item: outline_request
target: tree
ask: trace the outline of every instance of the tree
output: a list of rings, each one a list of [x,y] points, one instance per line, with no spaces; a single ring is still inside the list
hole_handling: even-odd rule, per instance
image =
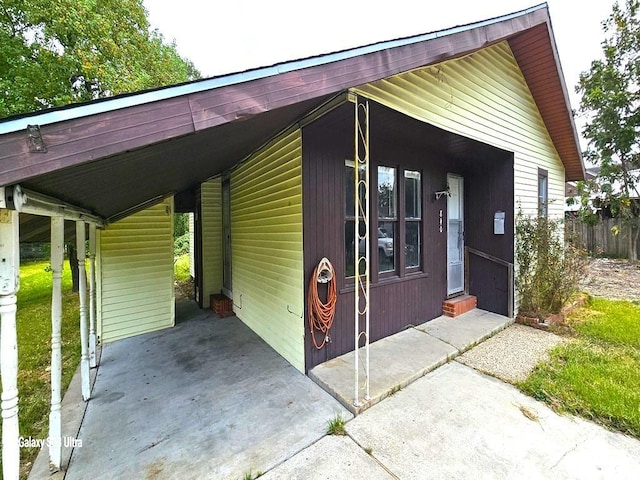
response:
[[[157,30],[151,31],[142,0],[3,0],[0,4],[0,118],[41,109],[188,81],[199,77],[199,73],[191,62],[177,54],[175,43],[167,44]]]
[[[606,38],[602,43],[604,58],[592,62],[590,70],[581,74],[576,91],[582,95],[580,110],[588,118],[583,133],[588,142],[588,148],[585,154],[587,160],[600,167],[600,171],[594,180],[580,186],[583,196],[582,213],[588,215],[593,203],[586,200],[591,194],[597,195],[595,206],[609,209],[613,215],[618,216],[629,226],[629,260],[638,261],[637,246],[640,229],[640,205],[633,198],[639,198],[638,183],[640,179],[640,108],[640,22],[638,18],[640,0],[627,0],[622,7],[616,2],[611,15],[602,23]]]

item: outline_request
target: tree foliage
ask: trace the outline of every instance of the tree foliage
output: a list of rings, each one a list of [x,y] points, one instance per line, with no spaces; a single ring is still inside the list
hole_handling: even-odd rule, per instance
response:
[[[157,30],[151,31],[142,0],[1,0],[0,5],[0,118],[50,107],[183,82],[200,77],[192,63],[178,54],[174,43],[168,44]]]
[[[601,168],[594,181],[579,185],[582,196],[582,217],[589,217],[592,207],[608,209],[614,216],[619,216],[630,225],[631,232],[628,239],[630,248],[630,260],[637,260],[640,209],[638,203],[631,199],[640,197],[637,186],[640,179],[640,149],[638,143],[640,136],[640,23],[638,17],[640,0],[627,0],[622,7],[616,2],[611,15],[602,23],[606,39],[602,42],[603,58],[592,62],[590,70],[581,74],[576,91],[582,95],[580,111],[586,115],[587,121],[583,133],[589,144],[585,155],[587,160]],[[595,193],[595,204],[586,200]]]

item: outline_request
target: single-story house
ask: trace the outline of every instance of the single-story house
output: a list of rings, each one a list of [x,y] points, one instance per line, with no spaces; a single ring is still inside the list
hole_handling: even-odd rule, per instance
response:
[[[106,343],[174,325],[172,218],[175,212],[194,212],[196,298],[202,308],[208,307],[211,294],[226,293],[237,316],[301,372],[355,348],[356,258],[368,251],[368,340],[373,341],[442,315],[444,303],[461,294],[475,295],[478,308],[513,316],[514,223],[517,212],[563,217],[565,181],[583,179],[584,166],[546,4],[473,24],[203,80],[0,120],[0,197],[3,268],[0,277],[4,433],[17,436],[14,348],[15,294],[18,261],[11,245],[50,231],[61,242],[63,218],[75,222],[80,246],[88,224],[91,241],[90,301],[83,311],[90,326],[83,329],[83,365],[89,365],[95,343]],[[308,323],[308,287],[315,267],[326,256],[335,271],[336,311],[327,343],[316,349]],[[354,187],[355,170],[368,175],[367,189]],[[356,209],[357,199],[364,199],[361,218]]]

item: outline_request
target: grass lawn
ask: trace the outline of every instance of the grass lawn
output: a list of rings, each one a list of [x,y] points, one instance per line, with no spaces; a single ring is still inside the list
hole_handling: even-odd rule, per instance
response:
[[[592,298],[588,306],[575,312],[568,320],[577,338],[552,350],[549,361],[538,366],[527,380],[519,385],[524,392],[548,403],[561,412],[567,412],[581,416],[606,426],[640,438],[640,305],[632,302]]]
[[[49,261],[27,263],[21,266],[20,275],[21,286],[18,295],[17,326],[19,371],[18,375],[20,436],[44,439],[48,434],[48,417],[50,405],[50,376],[49,369],[51,358],[51,298],[52,274],[48,271]],[[63,277],[63,317],[62,322],[63,392],[66,391],[79,362],[80,352],[78,295],[71,292],[71,275],[67,261],[65,263]],[[26,477],[39,450],[35,448],[22,448],[21,453],[21,469],[22,477]]]

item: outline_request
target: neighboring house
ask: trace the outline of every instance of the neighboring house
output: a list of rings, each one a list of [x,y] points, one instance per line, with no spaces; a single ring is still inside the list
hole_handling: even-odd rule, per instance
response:
[[[568,181],[565,185],[565,196],[567,200],[566,217],[577,217],[580,206],[581,200],[578,194],[577,181]],[[612,218],[613,216],[609,208],[605,206],[601,207],[598,193],[591,193],[590,198],[591,204],[595,211],[603,218]],[[598,166],[585,169],[585,180],[593,180],[598,176],[601,167]],[[618,182],[613,182],[613,192],[622,192],[622,185]],[[632,190],[631,201],[636,203],[640,202],[640,198]],[[640,193],[640,181],[635,184],[635,191]],[[639,174],[638,170],[632,170],[631,173],[636,176]],[[572,202],[568,201],[572,198]]]
[[[369,232],[373,253],[383,238],[383,251],[371,256],[371,341],[442,315],[443,300],[467,291],[477,296],[478,307],[507,315],[514,286],[503,265],[474,254],[464,257],[464,246],[511,264],[514,260],[514,225],[516,212],[536,213],[542,204],[549,216],[563,217],[565,181],[583,179],[584,168],[547,8],[543,5],[517,13],[451,29],[196,82],[35,113],[0,122],[0,182],[9,196],[15,186],[60,200],[66,210],[45,201],[38,212],[53,216],[72,210],[78,215],[67,218],[98,224],[96,247],[96,335],[104,343],[174,325],[172,222],[173,212],[194,212],[196,297],[202,307],[209,306],[209,295],[223,291],[232,298],[236,315],[301,372],[354,348],[354,251],[353,182],[356,109],[368,107],[371,209]],[[313,346],[307,325],[307,290],[312,271],[322,257],[328,257],[336,269],[338,297],[331,342],[319,351]],[[494,216],[504,211],[504,233],[494,230]]]
[[[565,197],[567,198],[576,197],[578,194],[577,185],[577,181],[569,181],[565,183]],[[586,168],[585,172],[585,176],[584,180],[591,180],[595,178],[599,170],[599,167],[592,167],[590,168]]]

